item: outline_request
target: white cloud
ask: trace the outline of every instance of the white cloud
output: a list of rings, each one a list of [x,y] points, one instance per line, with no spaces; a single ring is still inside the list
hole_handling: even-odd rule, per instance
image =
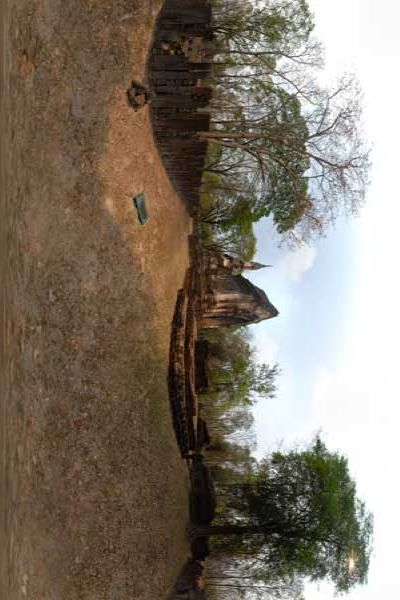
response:
[[[262,363],[273,364],[277,359],[279,352],[280,348],[278,343],[269,335],[263,332],[262,338],[258,340],[257,347],[257,357],[258,361]]]
[[[308,417],[304,424],[303,437],[308,440],[315,431],[321,430],[324,438],[331,449],[339,448],[346,454],[353,457],[353,464],[359,473],[363,471],[363,464],[368,450],[364,450],[364,457],[359,456],[360,444],[364,444],[368,449],[368,440],[374,427],[374,418],[371,413],[370,382],[366,381],[365,376],[361,378],[362,363],[360,364],[348,357],[348,365],[335,369],[327,369],[324,365],[317,368],[312,388],[312,399],[310,405]]]
[[[315,261],[317,253],[314,247],[303,244],[300,248],[293,251],[289,251],[284,254],[280,262],[279,266],[284,272],[291,282],[296,283],[300,283],[305,273],[311,269]]]

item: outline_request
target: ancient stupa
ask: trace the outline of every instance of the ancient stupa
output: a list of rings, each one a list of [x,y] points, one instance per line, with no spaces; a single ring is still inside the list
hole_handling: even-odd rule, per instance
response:
[[[201,314],[201,326],[205,328],[215,328],[223,326],[239,326],[254,323],[277,316],[279,311],[272,305],[264,291],[253,284],[241,274],[243,271],[259,269],[267,266],[259,263],[247,262],[226,254],[221,255],[207,251],[203,253],[202,268],[206,282]]]

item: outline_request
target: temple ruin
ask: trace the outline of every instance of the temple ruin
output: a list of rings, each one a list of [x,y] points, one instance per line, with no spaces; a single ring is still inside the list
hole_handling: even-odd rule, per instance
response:
[[[272,305],[264,291],[253,284],[240,273],[244,271],[258,269],[265,266],[258,263],[245,262],[225,254],[221,256],[215,253],[204,250],[200,264],[200,268],[204,273],[206,284],[202,301],[200,320],[201,327],[208,328],[214,328],[226,326],[242,326],[278,316],[278,310]]]
[[[247,325],[277,316],[278,312],[263,291],[248,280],[242,273],[266,266],[206,248],[202,245],[199,221],[200,191],[206,159],[208,144],[199,134],[210,129],[210,104],[213,90],[208,83],[212,70],[212,61],[214,53],[211,4],[208,0],[167,0],[160,11],[148,66],[151,95],[151,117],[155,140],[166,170],[175,188],[185,203],[193,219],[193,235],[189,238],[190,262],[183,287],[179,290],[173,319],[170,348],[169,393],[175,431],[182,456],[198,452],[206,438],[199,419],[197,395],[207,388],[206,348],[201,346],[199,334],[202,329]]]
[[[175,432],[182,456],[187,456],[194,452],[201,450],[201,437],[198,433],[199,416],[197,396],[207,385],[207,376],[204,364],[208,353],[199,339],[201,329],[210,328],[248,325],[278,316],[278,310],[272,305],[264,291],[253,284],[241,274],[245,271],[265,267],[259,263],[246,262],[226,254],[220,254],[204,248],[197,235],[192,235],[189,240],[190,256],[190,265],[187,271],[184,287],[179,291],[173,320],[170,350],[169,391]]]

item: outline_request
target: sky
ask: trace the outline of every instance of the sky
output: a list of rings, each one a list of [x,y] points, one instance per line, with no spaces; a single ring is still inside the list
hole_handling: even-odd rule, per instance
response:
[[[266,291],[270,299],[280,312],[279,317],[252,327],[260,360],[268,362],[278,361],[282,369],[277,398],[260,402],[255,412],[259,456],[282,443],[286,447],[309,439],[320,430],[328,446],[348,456],[351,473],[356,480],[360,497],[365,500],[375,519],[374,548],[368,585],[354,590],[347,596],[349,600],[376,600],[379,595],[400,598],[400,581],[397,571],[400,524],[398,517],[400,490],[398,461],[400,457],[400,364],[400,291],[398,257],[398,241],[400,229],[400,198],[398,181],[400,126],[398,109],[400,94],[400,1],[390,0],[308,0],[315,15],[316,35],[326,48],[326,78],[333,79],[343,71],[355,73],[360,81],[364,97],[364,132],[372,146],[372,170],[366,205],[358,218],[350,222],[341,221],[325,238],[296,253],[278,247],[278,240],[266,221],[257,225],[258,249],[256,260],[274,266],[254,273],[250,278]],[[307,587],[305,600],[332,600],[334,593],[328,585]]]

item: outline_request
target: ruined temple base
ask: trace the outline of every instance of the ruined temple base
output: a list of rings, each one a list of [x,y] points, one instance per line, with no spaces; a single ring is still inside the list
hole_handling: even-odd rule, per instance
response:
[[[195,233],[189,236],[190,264],[186,274],[184,287],[179,292],[173,322],[170,352],[169,386],[175,429],[182,455],[186,456],[191,452],[199,450],[198,419],[198,408],[197,393],[207,388],[206,381],[207,377],[205,365],[207,352],[203,345],[207,343],[199,339],[199,331],[204,328],[235,327],[245,326],[278,316],[278,311],[269,300],[265,292],[253,284],[241,274],[243,270],[252,270],[264,266],[257,263],[247,263],[239,259],[202,247],[196,223],[194,229]]]
[[[180,450],[183,457],[187,457],[200,449],[200,445],[197,434],[199,413],[197,392],[204,387],[204,363],[205,357],[204,344],[199,338],[199,332],[202,326],[202,316],[205,308],[207,279],[207,263],[201,244],[196,235],[192,234],[189,238],[190,264],[186,274],[184,287],[179,290],[172,325],[170,352],[169,383],[169,392],[175,432]]]

